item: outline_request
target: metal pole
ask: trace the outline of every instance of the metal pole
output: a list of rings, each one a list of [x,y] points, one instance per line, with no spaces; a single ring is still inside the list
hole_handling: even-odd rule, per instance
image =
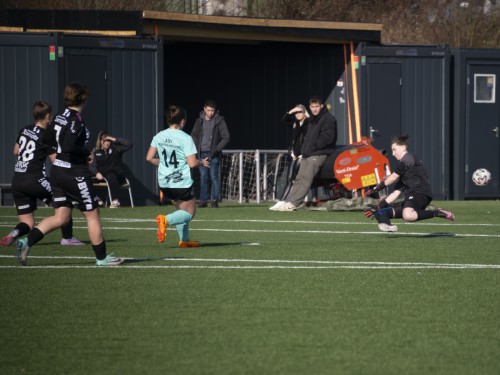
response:
[[[268,153],[264,153],[264,159],[263,182],[263,200],[267,201],[267,177],[268,157]]]
[[[273,200],[276,199],[276,187],[278,178],[279,168],[282,156],[281,152],[277,157],[277,162],[275,167],[273,183],[272,198]]]
[[[243,201],[243,152],[240,152],[239,155],[239,203],[242,203]]]
[[[257,149],[255,154],[256,172],[256,199],[257,203],[260,203],[260,153],[258,149]]]

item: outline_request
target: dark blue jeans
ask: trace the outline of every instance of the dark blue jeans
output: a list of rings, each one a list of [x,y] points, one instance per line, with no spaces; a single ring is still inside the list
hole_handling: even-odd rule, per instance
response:
[[[219,173],[220,157],[218,156],[210,159],[210,168],[199,166],[200,176],[200,200],[205,202],[210,201],[220,201],[220,171]],[[210,156],[210,152],[200,152],[200,158],[203,159]],[[211,184],[211,195],[209,195],[209,187]]]

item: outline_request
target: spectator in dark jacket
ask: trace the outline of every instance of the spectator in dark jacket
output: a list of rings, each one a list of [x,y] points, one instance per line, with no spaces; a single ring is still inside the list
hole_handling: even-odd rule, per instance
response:
[[[284,204],[278,207],[277,210],[282,211],[294,211],[303,201],[309,191],[314,178],[320,169],[327,157],[335,150],[337,138],[337,122],[334,116],[328,110],[320,97],[314,96],[309,101],[309,107],[311,112],[311,116],[307,133],[302,146],[302,159],[300,168],[292,188]]]
[[[224,117],[219,114],[217,110],[216,103],[212,100],[206,100],[204,108],[194,125],[191,135],[197,149],[198,159],[204,160],[207,157],[210,163],[209,167],[199,166],[200,176],[200,198],[199,207],[207,207],[207,202],[211,202],[211,207],[217,208],[220,200],[220,173],[219,169],[221,154],[223,149],[228,143],[230,138],[228,129]],[[209,192],[209,186],[211,182],[211,195]]]
[[[115,137],[106,132],[101,131],[96,142],[96,146],[92,153],[92,161],[89,168],[93,176],[98,180],[105,178],[108,182],[109,187],[111,191],[112,201],[109,208],[116,208],[120,206],[118,198],[118,193],[120,186],[126,183],[123,167],[122,154],[131,149],[133,143],[121,137]]]

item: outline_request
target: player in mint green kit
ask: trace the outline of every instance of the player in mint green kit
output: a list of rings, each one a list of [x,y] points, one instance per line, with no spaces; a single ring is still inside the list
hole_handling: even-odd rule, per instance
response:
[[[157,237],[160,243],[165,241],[167,225],[175,225],[179,236],[178,246],[182,248],[200,247],[199,241],[190,241],[189,222],[194,218],[196,211],[196,203],[193,188],[193,182],[190,169],[200,166],[209,167],[209,159],[198,160],[196,155],[197,151],[192,138],[182,130],[186,122],[186,112],[184,108],[178,106],[170,105],[165,113],[166,129],[158,133],[153,139],[145,160],[158,167],[158,179],[160,188],[165,197],[171,200],[177,210],[168,215],[158,215],[156,219],[158,227]]]

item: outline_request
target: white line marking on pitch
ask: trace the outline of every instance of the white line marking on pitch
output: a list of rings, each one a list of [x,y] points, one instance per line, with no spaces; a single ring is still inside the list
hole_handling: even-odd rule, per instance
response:
[[[332,234],[381,235],[392,236],[390,235],[411,236],[421,236],[444,237],[481,237],[500,238],[500,234],[472,234],[450,233],[433,233],[411,232],[398,232],[390,233],[378,231],[346,231],[324,230],[281,230],[259,229],[238,229],[216,228],[192,228],[191,226],[190,231],[224,232],[264,233],[293,233],[316,234]],[[105,226],[103,230],[125,230],[156,231],[158,228],[144,228],[122,227],[109,227]],[[80,229],[88,229],[85,227],[73,227]],[[175,228],[168,228],[169,231],[175,231]]]
[[[500,265],[496,264],[464,264],[442,263],[408,262],[374,262],[332,261],[308,260],[250,259],[246,259],[180,258],[125,258],[130,262],[159,261],[175,262],[218,263],[263,263],[300,264],[298,265],[262,265],[258,266],[234,265],[178,265],[174,266],[156,265],[131,265],[123,264],[118,268],[166,268],[221,269],[337,269],[341,268],[354,269],[500,269]],[[96,259],[92,257],[75,256],[30,256],[30,259],[58,259],[92,260]],[[44,265],[42,266],[29,266],[25,268],[95,268],[95,265]],[[18,266],[0,266],[0,268],[22,268]],[[13,256],[7,255],[0,255],[0,258],[14,258]]]
[[[500,238],[500,234],[478,234],[456,233],[404,232],[399,232],[389,233],[378,231],[346,231],[324,230],[280,230],[258,229],[238,229],[216,228],[192,228],[191,226],[190,231],[226,232],[235,232],[258,233],[293,233],[316,234],[350,234],[363,235],[410,236],[450,237],[469,237],[492,238]],[[103,226],[105,230],[117,230],[124,231],[122,230],[145,231],[156,231],[158,228],[116,227]],[[82,229],[86,230],[87,226],[74,226],[73,229]],[[168,228],[169,231],[176,231],[176,228]],[[12,226],[10,225],[6,225],[0,224],[0,227]]]
[[[358,222],[346,221],[323,221],[301,220],[267,220],[255,219],[251,220],[245,219],[223,220],[222,219],[212,220],[197,219],[196,218],[191,222],[224,223],[230,222],[253,223],[272,223],[295,224],[327,225],[375,225],[369,221]],[[400,222],[396,223],[399,225],[426,226],[443,226],[447,227],[454,226],[475,226],[500,227],[500,224],[484,223],[474,223],[444,222],[438,223],[440,222],[413,222],[415,223]],[[132,223],[151,223],[156,221],[153,219],[140,219],[118,218],[107,218],[101,217],[101,222]],[[85,222],[85,220],[81,218],[73,218],[74,222]],[[0,216],[0,218],[6,218],[17,219],[17,216]],[[13,223],[2,222],[0,224],[11,225]]]
[[[174,266],[148,265],[150,266],[142,265],[127,265],[123,264],[119,266],[105,267],[108,269],[112,268],[115,269],[477,269],[500,268],[500,266],[468,267],[466,266],[357,266],[353,265],[326,266],[204,266],[188,265]],[[76,266],[64,265],[60,266],[56,265],[48,265],[44,266],[29,266],[25,267],[15,266],[0,266],[0,269],[16,268],[19,269],[74,269],[97,268],[102,269],[103,267],[93,265],[83,266]]]

